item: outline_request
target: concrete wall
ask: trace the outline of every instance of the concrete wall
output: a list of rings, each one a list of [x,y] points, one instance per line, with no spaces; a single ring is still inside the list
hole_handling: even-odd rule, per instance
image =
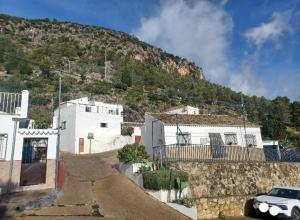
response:
[[[61,105],[61,123],[66,121],[66,128],[61,130],[60,142],[61,150],[66,152],[75,153],[75,148],[76,150],[75,143],[76,139],[75,135],[76,121],[76,105],[72,104]],[[58,128],[57,122],[58,118],[58,110],[56,109],[54,113],[53,124],[53,128]]]
[[[118,149],[129,143],[134,143],[130,138],[121,136],[121,124],[123,121],[123,115],[122,117],[123,107],[120,105],[108,104],[106,103],[90,101],[86,98],[81,98],[83,99],[72,100],[62,104],[61,107],[61,123],[66,122],[66,128],[61,130],[61,147],[62,151],[78,154],[79,152],[79,139],[84,138],[84,153],[95,153]],[[58,110],[56,108],[53,121],[53,127],[57,127]],[[94,137],[91,141],[87,138],[89,133],[93,133]],[[101,123],[106,123],[108,127],[100,127]],[[88,106],[89,111],[85,111]]]
[[[160,146],[165,144],[164,126],[162,122],[157,120],[153,117],[150,115],[146,114],[145,117],[145,121],[144,125],[141,129],[142,138],[141,140],[141,144],[145,146],[147,151],[151,156],[153,151],[152,148],[154,146]]]
[[[251,199],[260,193],[265,193],[271,190],[272,187],[277,186],[300,186],[300,163],[228,163],[203,163],[180,163],[176,165],[177,168],[182,169],[189,173],[191,194],[190,196],[196,199],[198,207],[198,219],[204,219],[217,218],[221,212],[227,216],[240,216],[248,212],[251,205]],[[171,166],[175,167],[175,163]]]

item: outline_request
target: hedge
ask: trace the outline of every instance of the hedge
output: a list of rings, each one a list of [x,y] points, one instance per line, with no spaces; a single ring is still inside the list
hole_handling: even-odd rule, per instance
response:
[[[163,169],[165,170],[161,170],[151,171],[143,173],[143,182],[144,188],[153,190],[168,189],[176,189],[180,188],[180,183],[184,182],[188,182],[188,173],[185,172],[180,170],[175,170]],[[180,182],[179,184],[177,183]]]

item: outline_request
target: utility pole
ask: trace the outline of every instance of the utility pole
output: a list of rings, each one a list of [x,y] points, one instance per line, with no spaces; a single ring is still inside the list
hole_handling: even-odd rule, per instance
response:
[[[247,145],[247,139],[246,135],[247,137],[246,124],[247,115],[246,111],[243,97],[243,95],[241,92],[241,102],[243,117],[244,133],[245,146],[247,149],[248,159],[250,159],[249,151],[249,147]]]
[[[106,48],[105,51],[105,81],[107,78],[107,57]]]
[[[58,191],[58,182],[59,170],[60,148],[60,139],[61,121],[60,123],[61,117],[61,110],[60,106],[61,102],[61,83],[62,69],[59,75],[59,86],[58,103],[58,118],[57,122],[58,128],[57,137],[56,154],[56,161],[55,178],[55,190]]]

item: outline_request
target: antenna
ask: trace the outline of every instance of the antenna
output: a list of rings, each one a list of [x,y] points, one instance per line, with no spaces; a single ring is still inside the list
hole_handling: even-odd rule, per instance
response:
[[[247,140],[246,135],[247,137],[246,126],[247,115],[246,111],[243,97],[243,95],[241,92],[241,103],[243,118],[244,130],[245,138],[244,136],[245,144],[246,149],[247,148],[248,156],[249,158],[249,150],[247,144]]]

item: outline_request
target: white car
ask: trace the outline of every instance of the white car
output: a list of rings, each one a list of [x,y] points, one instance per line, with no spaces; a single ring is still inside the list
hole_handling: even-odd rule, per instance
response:
[[[258,196],[254,200],[253,206],[255,210],[259,210],[261,213],[265,213],[269,212],[269,215],[281,217],[279,216],[289,217],[293,220],[300,220],[300,187],[274,187],[270,192],[265,195]]]

